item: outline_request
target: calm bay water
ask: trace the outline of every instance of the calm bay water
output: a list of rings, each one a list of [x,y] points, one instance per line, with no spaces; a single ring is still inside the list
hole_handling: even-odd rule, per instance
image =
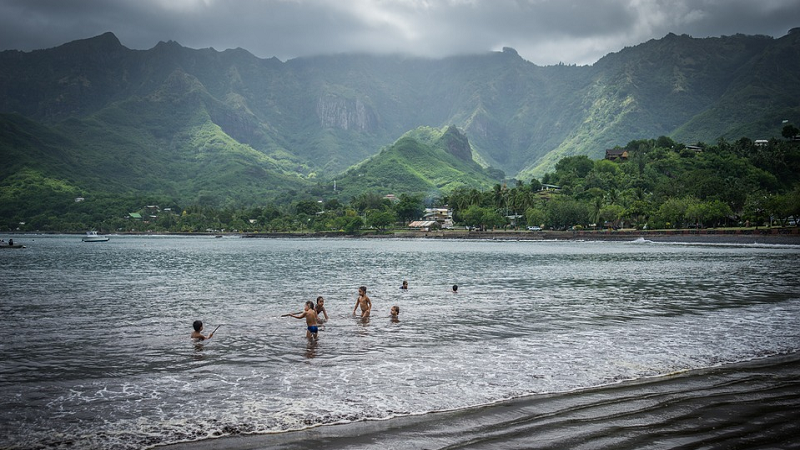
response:
[[[5,325],[0,347],[0,447],[138,448],[230,434],[278,432],[331,423],[458,409],[526,395],[566,391],[799,351],[800,281],[795,273],[800,263],[800,247],[662,244],[646,242],[533,242],[321,239],[317,240],[114,236],[107,243],[83,243],[76,236],[18,236],[13,239],[29,248],[0,252],[0,313]],[[315,344],[306,341],[304,322],[279,315],[302,310],[302,303],[323,294],[331,318]],[[375,307],[368,323],[351,316],[359,285],[366,285]],[[195,318],[206,322],[206,332],[221,324],[215,338],[198,346],[188,338]],[[392,323],[387,315],[392,304],[401,306],[400,323]],[[408,293],[398,289],[403,279],[410,281]],[[458,295],[449,291],[458,283]]]

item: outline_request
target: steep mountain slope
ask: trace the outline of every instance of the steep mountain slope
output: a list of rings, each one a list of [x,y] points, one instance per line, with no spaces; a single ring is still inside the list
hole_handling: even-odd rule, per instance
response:
[[[686,142],[713,141],[720,137],[732,140],[745,136],[755,139],[780,138],[784,119],[796,124],[800,123],[800,101],[798,95],[798,86],[800,86],[800,28],[795,28],[787,35],[772,42],[761,51],[755,53],[750,59],[730,68],[732,73],[732,80],[718,101],[712,104],[704,111],[679,126],[673,133],[676,138]],[[743,42],[749,39],[743,36],[736,37]]]
[[[703,133],[686,130],[678,137],[690,143],[715,140],[742,122],[732,121],[726,110],[734,111],[742,108],[732,103],[709,114],[706,113],[738,90],[730,88],[743,73],[749,73],[750,69],[743,69],[755,55],[760,55],[774,43],[772,38],[760,36],[737,36],[701,39],[670,34],[664,38],[648,42],[604,57],[594,65],[591,83],[581,89],[586,113],[582,121],[558,147],[521,172],[520,177],[540,176],[563,157],[582,154],[595,158],[601,157],[605,149],[644,137],[670,136],[683,125],[706,114],[706,119],[699,119],[699,123],[706,124],[713,119],[717,122]],[[775,99],[764,98],[764,107],[772,103]]]
[[[671,35],[606,56],[593,66],[535,66],[511,50],[436,60],[398,56],[338,55],[289,60],[259,59],[244,50],[187,49],[174,42],[163,42],[146,51],[127,50],[112,33],[33,52],[0,52],[0,112],[19,114],[32,122],[25,126],[43,126],[66,137],[58,150],[83,163],[72,169],[78,178],[123,191],[143,192],[149,189],[188,198],[202,198],[224,203],[245,201],[332,178],[418,127],[457,126],[469,139],[475,161],[523,180],[546,173],[564,156],[579,154],[600,157],[605,149],[637,139],[666,135],[687,143],[725,138],[779,136],[781,120],[799,123],[798,33],[793,31],[781,39],[742,35],[703,39]],[[28,159],[31,164],[50,164]]]
[[[405,193],[429,195],[435,197],[459,187],[487,188],[501,180],[495,180],[480,166],[472,160],[472,151],[466,136],[455,127],[451,126],[440,130],[427,127],[421,127],[407,133],[392,145],[370,159],[348,171],[336,181],[340,196],[349,197],[368,190],[383,195],[394,193]]]
[[[305,183],[292,172],[285,173],[277,161],[230,137],[210,118],[224,109],[195,78],[177,70],[145,98],[131,97],[79,118],[70,118],[48,127],[23,119],[18,115],[2,115],[0,121],[3,125],[0,139],[9,163],[0,168],[0,181],[26,168],[53,179],[67,180],[79,192],[108,192],[122,195],[141,194],[167,195],[187,203],[199,202],[212,205],[251,203],[275,196],[279,191],[301,187]]]

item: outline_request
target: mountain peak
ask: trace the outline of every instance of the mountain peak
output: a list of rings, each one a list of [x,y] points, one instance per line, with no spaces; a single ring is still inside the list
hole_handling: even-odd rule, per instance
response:
[[[467,136],[460,132],[456,126],[450,125],[437,142],[439,146],[452,155],[464,161],[472,161],[472,151]]]
[[[180,48],[182,47],[178,42],[171,40],[167,41],[159,41],[154,48]]]
[[[84,50],[103,51],[110,51],[119,49],[124,47],[114,33],[110,32],[106,32],[102,34],[94,37],[73,41],[62,46],[65,48],[71,48]]]
[[[514,56],[519,56],[517,51],[513,48],[509,47],[503,47],[502,49],[502,53]]]
[[[109,31],[97,36],[91,39],[99,42],[103,42],[121,45],[121,43],[117,37],[114,33]]]

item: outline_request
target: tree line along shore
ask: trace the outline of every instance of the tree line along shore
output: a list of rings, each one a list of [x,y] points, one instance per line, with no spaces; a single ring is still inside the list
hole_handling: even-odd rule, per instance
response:
[[[512,240],[550,240],[584,240],[629,241],[639,239],[670,242],[746,243],[769,243],[800,244],[800,227],[773,227],[645,230],[630,229],[612,230],[544,230],[538,231],[516,230],[492,230],[442,229],[430,231],[416,230],[400,230],[379,232],[373,231],[356,234],[337,231],[323,232],[316,231],[296,232],[262,232],[252,233],[230,232],[150,232],[134,231],[112,233],[121,236],[144,236],[153,235],[192,236],[214,238],[228,237],[247,238],[331,238],[372,239],[379,238],[439,239]],[[77,233],[41,232],[14,232],[9,235],[33,236],[65,234],[70,235],[81,235]]]

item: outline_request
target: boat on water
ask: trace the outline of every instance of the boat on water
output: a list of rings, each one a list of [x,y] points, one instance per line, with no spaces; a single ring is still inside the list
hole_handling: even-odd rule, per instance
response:
[[[85,236],[82,239],[83,242],[105,242],[109,240],[108,236],[104,236],[98,235],[96,231],[87,231]]]
[[[0,248],[5,249],[13,249],[26,248],[25,245],[21,244],[14,244],[12,240],[8,243],[4,242],[0,242]]]

